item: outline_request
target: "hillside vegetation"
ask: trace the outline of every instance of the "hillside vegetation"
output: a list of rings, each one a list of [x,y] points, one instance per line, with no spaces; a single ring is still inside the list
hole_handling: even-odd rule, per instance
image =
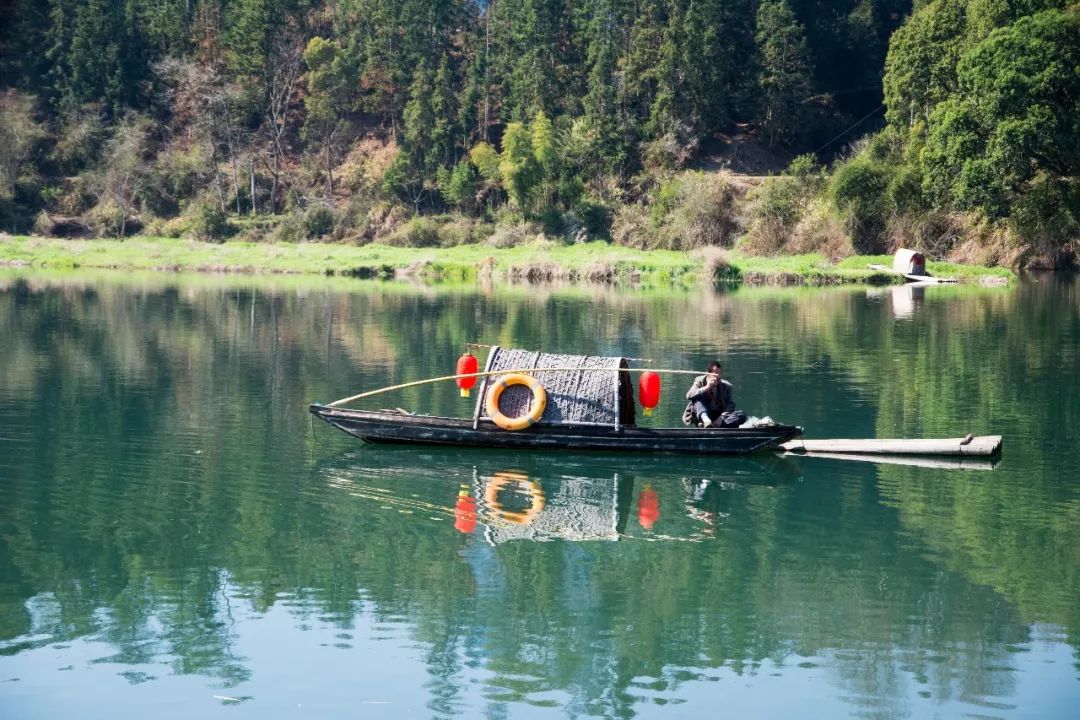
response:
[[[0,28],[0,229],[60,236],[184,236],[206,241],[311,241],[427,247],[483,243],[497,248],[525,243],[602,241],[644,250],[724,246],[748,255],[819,253],[830,258],[885,252],[900,244],[986,264],[1063,264],[1076,256],[1080,227],[1080,11],[1075,3],[1040,0],[939,0],[915,3],[886,0],[489,0],[405,0],[11,0]],[[763,179],[716,168],[710,158],[735,135],[748,140],[784,172]]]

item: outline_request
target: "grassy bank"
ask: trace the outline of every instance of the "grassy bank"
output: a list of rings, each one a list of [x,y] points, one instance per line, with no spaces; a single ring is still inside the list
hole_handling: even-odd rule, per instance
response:
[[[413,277],[431,281],[488,279],[515,282],[554,282],[563,281],[655,285],[737,282],[752,284],[809,285],[898,282],[897,277],[868,269],[868,263],[890,264],[889,258],[858,256],[833,264],[820,255],[759,257],[715,250],[709,252],[645,251],[598,242],[576,244],[534,243],[507,248],[478,244],[429,249],[404,248],[373,244],[361,246],[319,243],[277,244],[233,242],[212,245],[189,240],[142,237],[117,240],[73,240],[0,235],[0,264],[50,268],[101,268],[198,272],[315,274],[363,277]],[[1011,282],[1015,275],[1006,269],[930,263],[931,273],[975,282],[988,277]]]

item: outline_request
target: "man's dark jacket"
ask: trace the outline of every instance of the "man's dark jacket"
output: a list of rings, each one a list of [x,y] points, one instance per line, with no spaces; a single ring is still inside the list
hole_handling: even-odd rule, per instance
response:
[[[732,384],[726,380],[722,379],[711,389],[706,387],[708,375],[702,375],[695,378],[691,388],[686,395],[688,402],[683,414],[683,422],[687,425],[696,425],[698,421],[693,412],[693,404],[699,401],[705,404],[709,416],[714,420],[720,417],[722,413],[735,411]]]

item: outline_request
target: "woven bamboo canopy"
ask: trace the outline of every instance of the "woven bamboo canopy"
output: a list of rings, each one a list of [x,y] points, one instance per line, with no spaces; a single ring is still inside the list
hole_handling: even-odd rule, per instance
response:
[[[558,368],[567,370],[532,373],[543,385],[547,393],[547,408],[538,423],[558,425],[588,424],[633,426],[635,422],[634,392],[626,358],[556,354],[520,349],[492,347],[485,368],[486,372],[505,372],[528,371],[535,368]],[[528,412],[531,394],[526,387],[512,386],[501,395],[500,408],[507,416],[515,417]],[[475,417],[486,419],[486,395],[492,383],[486,376],[481,382]]]

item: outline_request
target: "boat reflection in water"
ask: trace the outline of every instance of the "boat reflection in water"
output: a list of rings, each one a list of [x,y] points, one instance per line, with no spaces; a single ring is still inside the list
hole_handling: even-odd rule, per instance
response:
[[[609,455],[587,455],[554,465],[513,453],[494,451],[466,453],[436,448],[419,455],[415,450],[379,447],[350,454],[326,464],[326,474],[332,484],[350,492],[353,496],[376,501],[385,509],[411,513],[415,511],[452,517],[455,529],[464,535],[475,535],[493,546],[513,541],[615,541],[629,539],[664,540],[701,540],[715,533],[715,526],[731,513],[728,497],[750,486],[775,486],[797,483],[802,475],[795,459],[770,456],[718,460],[707,458],[625,458]],[[441,479],[417,475],[416,467],[438,468]]]
[[[631,496],[633,481],[614,473],[611,478],[569,478],[549,475],[546,480],[516,470],[485,473],[477,469],[474,481],[470,488],[477,505],[480,528],[486,541],[493,545],[515,540],[545,540],[557,538],[570,541],[618,540],[625,533],[632,500]]]
[[[892,315],[896,320],[909,320],[914,318],[926,301],[926,287],[940,288],[944,286],[934,283],[921,283],[916,282],[899,285],[893,285],[882,287],[871,287],[866,292],[868,298],[890,298]]]

